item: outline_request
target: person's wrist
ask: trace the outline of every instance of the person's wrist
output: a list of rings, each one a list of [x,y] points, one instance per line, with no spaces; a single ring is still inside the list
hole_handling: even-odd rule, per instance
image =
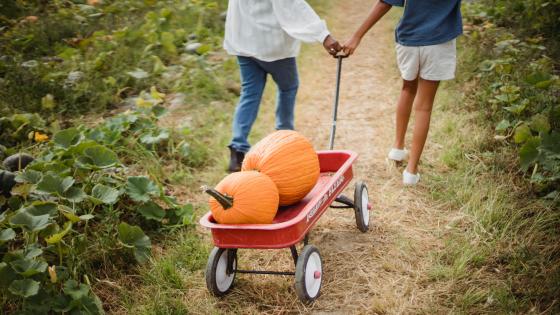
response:
[[[327,43],[329,39],[331,39],[333,38],[331,34],[328,30],[326,30],[320,35],[321,36],[317,39],[322,40],[321,42],[323,45]]]

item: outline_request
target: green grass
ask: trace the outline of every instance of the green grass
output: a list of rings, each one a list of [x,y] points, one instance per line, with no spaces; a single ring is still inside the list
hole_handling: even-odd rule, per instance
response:
[[[553,314],[559,312],[560,280],[560,212],[555,204],[532,194],[530,185],[515,172],[516,164],[513,148],[509,148],[493,139],[493,133],[483,113],[472,109],[463,93],[464,78],[459,78],[458,83],[450,83],[443,85],[439,93],[435,120],[438,124],[433,133],[434,140],[443,146],[439,153],[442,170],[429,176],[426,181],[431,197],[438,202],[445,202],[447,209],[459,209],[448,226],[449,232],[445,239],[445,250],[433,254],[437,262],[430,271],[432,281],[439,282],[449,288],[440,297],[441,303],[458,314],[522,314],[533,313]],[[472,52],[468,50],[462,52],[463,58]]]
[[[135,283],[124,291],[120,292],[125,301],[123,306],[127,313],[142,314],[183,314],[192,313],[189,307],[188,298],[189,300],[188,287],[192,277],[201,274],[197,271],[205,266],[209,247],[201,241],[194,231],[180,233],[168,239],[163,246],[166,254],[156,258],[150,264],[140,268],[139,275],[141,279],[141,283]],[[141,288],[137,288],[136,284],[141,284]]]

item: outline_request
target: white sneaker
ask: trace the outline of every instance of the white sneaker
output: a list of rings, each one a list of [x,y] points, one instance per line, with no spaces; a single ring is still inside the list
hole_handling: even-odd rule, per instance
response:
[[[405,149],[400,149],[392,148],[389,153],[387,157],[391,160],[400,162],[403,161],[408,158],[408,151]]]
[[[415,185],[419,182],[420,178],[420,174],[414,174],[410,173],[405,169],[403,173],[403,184],[406,185]]]

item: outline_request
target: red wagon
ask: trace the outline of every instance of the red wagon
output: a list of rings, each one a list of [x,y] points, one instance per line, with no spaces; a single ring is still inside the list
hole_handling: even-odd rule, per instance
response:
[[[341,63],[343,57],[339,57],[338,62],[337,85],[330,145],[331,150],[318,152],[321,173],[317,183],[304,199],[295,205],[280,208],[272,224],[254,224],[232,225],[216,223],[210,212],[203,216],[200,220],[201,225],[211,230],[215,246],[209,257],[206,272],[206,281],[209,291],[216,296],[224,296],[232,288],[236,273],[283,275],[296,276],[295,289],[300,300],[307,303],[315,300],[319,295],[323,276],[321,256],[317,248],[308,244],[308,234],[323,213],[329,208],[354,208],[357,227],[362,233],[369,229],[369,213],[370,207],[366,185],[360,181],[356,182],[353,200],[341,194],[353,178],[353,163],[358,156],[354,151],[332,151],[334,139],[338,101]],[[243,270],[238,267],[237,254],[238,249],[278,249],[290,248],[296,271]],[[303,241],[304,247],[298,255],[296,244]]]

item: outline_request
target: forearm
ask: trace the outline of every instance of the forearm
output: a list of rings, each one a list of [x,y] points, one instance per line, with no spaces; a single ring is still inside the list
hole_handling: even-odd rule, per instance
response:
[[[378,1],[372,9],[366,19],[362,24],[356,31],[353,36],[360,39],[387,13],[390,10],[392,6],[382,1]]]
[[[316,13],[308,3],[304,0],[272,0],[273,9],[278,22],[284,31],[292,37],[305,42],[319,42],[323,43],[329,34],[326,24]]]

